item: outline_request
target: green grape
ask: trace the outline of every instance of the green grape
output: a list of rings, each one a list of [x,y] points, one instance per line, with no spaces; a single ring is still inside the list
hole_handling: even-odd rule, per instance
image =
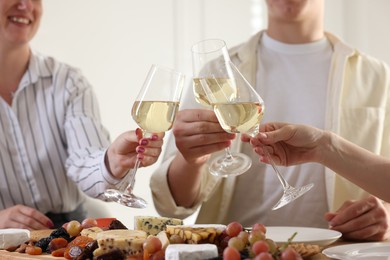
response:
[[[264,241],[266,241],[269,247],[269,251],[272,255],[273,254],[277,251],[277,244],[271,239],[267,239]]]
[[[76,221],[77,220],[73,220],[69,222],[68,223],[66,226],[66,230],[72,238],[73,236],[77,236],[81,233],[80,232],[82,229],[80,222]]]
[[[238,235],[237,237],[241,239],[245,244],[248,244],[249,242],[249,233],[245,231],[241,231]]]
[[[266,238],[264,233],[260,230],[252,230],[251,235],[250,233],[248,240],[249,238],[249,242],[251,246],[252,245],[257,241],[261,240],[265,240],[265,238]]]
[[[232,247],[238,249],[236,250],[241,251],[245,248],[245,244],[243,240],[237,237],[232,237],[228,242],[228,247]]]

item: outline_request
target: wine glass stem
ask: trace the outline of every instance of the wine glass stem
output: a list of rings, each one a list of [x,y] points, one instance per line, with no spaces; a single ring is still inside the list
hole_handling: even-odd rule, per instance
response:
[[[130,170],[130,172],[126,175],[126,179],[123,183],[123,185],[127,185],[125,189],[123,191],[123,187],[120,188],[120,190],[127,194],[132,194],[133,188],[134,188],[135,180],[135,176],[138,169],[140,165],[141,161],[137,158],[134,168]]]
[[[230,147],[226,147],[228,148],[225,148],[226,158],[226,160],[231,161],[233,160],[233,155],[231,153]]]
[[[277,175],[277,176],[283,187],[283,190],[287,190],[290,186],[288,183],[281,174],[277,168],[277,167],[274,161],[267,150],[265,148],[264,150],[264,146],[263,146],[263,150],[266,156],[272,167]],[[259,132],[259,124],[255,129],[250,135],[251,137],[255,137]]]
[[[277,168],[275,163],[269,153],[266,149],[263,149],[266,156],[277,175],[277,176],[283,187],[283,190],[287,190],[290,185],[287,182],[283,177]]]
[[[120,187],[120,191],[127,194],[132,194],[132,192],[134,188],[135,180],[135,176],[138,169],[140,165],[141,161],[137,158],[134,168],[125,176],[126,180],[124,180],[122,186]],[[141,129],[143,138],[150,134],[149,133],[143,129]],[[125,185],[126,185],[126,187],[122,187]]]

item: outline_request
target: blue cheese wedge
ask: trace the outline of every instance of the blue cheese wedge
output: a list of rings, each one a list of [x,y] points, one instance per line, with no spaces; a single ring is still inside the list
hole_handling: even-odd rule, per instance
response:
[[[192,244],[172,244],[167,247],[165,254],[165,260],[190,260],[209,259],[218,257],[218,250],[216,245],[212,244],[198,244],[200,245]]]
[[[140,230],[144,231],[149,235],[156,235],[161,231],[165,231],[167,225],[183,225],[183,221],[181,219],[171,218],[162,217],[146,216],[135,216],[134,220],[135,230]]]
[[[30,239],[30,231],[26,229],[0,229],[0,249],[6,249],[10,247],[15,247],[20,245],[24,243]]]
[[[114,250],[121,250],[124,254],[129,256],[143,253],[143,244],[147,236],[146,232],[139,230],[117,230],[112,230],[104,231],[97,233],[96,238],[98,244],[98,248],[93,253],[95,257],[96,257]]]

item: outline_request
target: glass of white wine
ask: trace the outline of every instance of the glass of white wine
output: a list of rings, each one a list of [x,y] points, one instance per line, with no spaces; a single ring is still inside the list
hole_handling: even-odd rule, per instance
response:
[[[207,108],[212,109],[210,102],[201,85],[201,82],[206,83],[212,92],[214,98],[224,100],[233,98],[237,95],[237,91],[232,85],[231,79],[227,77],[225,71],[221,70],[224,64],[230,60],[226,43],[220,39],[208,39],[198,42],[192,46],[193,75],[193,89],[196,101],[200,104]],[[250,157],[242,153],[232,152],[229,147],[225,149],[225,154],[216,158],[210,163],[209,168],[210,173],[216,176],[226,177],[239,175],[247,171],[250,167],[252,163]]]
[[[131,113],[134,120],[141,129],[144,137],[150,137],[152,133],[164,132],[171,129],[177,112],[179,108],[180,101],[185,79],[184,75],[170,68],[154,64],[150,69],[142,88],[139,93],[133,105]],[[123,205],[135,208],[144,208],[148,205],[145,200],[133,194],[133,190],[135,181],[135,175],[139,166],[141,161],[137,159],[135,166],[125,177],[118,189],[107,189],[104,194],[106,201],[114,201]]]
[[[222,127],[226,131],[232,133],[244,133],[253,136],[259,133],[259,126],[263,117],[265,108],[263,100],[241,73],[235,65],[230,60],[223,64],[219,64],[220,71],[225,71],[225,77],[229,80],[231,88],[236,89],[236,95],[221,95],[224,91],[224,86],[217,84],[209,84],[207,79],[201,79],[200,84],[213,108]],[[284,206],[298,198],[310,190],[314,185],[313,183],[297,188],[290,186],[281,174],[266,149],[264,149],[266,155],[283,187],[283,194],[280,200],[271,208],[274,210]],[[214,89],[219,87],[219,92]],[[220,74],[216,80],[220,79]],[[221,98],[223,96],[227,97],[225,99]]]

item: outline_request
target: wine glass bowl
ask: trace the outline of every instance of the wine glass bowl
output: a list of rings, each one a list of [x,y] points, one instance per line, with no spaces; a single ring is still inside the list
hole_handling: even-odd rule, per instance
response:
[[[172,69],[159,65],[154,64],[150,69],[145,81],[132,107],[131,114],[134,120],[142,130],[142,136],[148,138],[154,133],[164,132],[171,129],[179,107],[181,95],[183,88],[185,79],[184,75]],[[137,159],[134,168],[130,170],[121,182],[117,189],[107,189],[104,193],[104,197],[106,201],[113,201],[129,207],[138,208],[146,208],[147,202],[143,199],[133,194],[133,190],[135,182],[135,175],[140,165],[141,161]]]
[[[224,65],[225,63],[230,61],[228,50],[225,41],[218,39],[209,39],[198,42],[192,46],[193,74],[193,90],[196,101],[202,105],[209,109],[213,108],[211,103],[210,96],[206,94],[202,85],[206,84],[209,90],[213,92],[213,99],[225,101],[234,99],[237,94],[237,90],[235,85],[234,78],[229,78],[229,73]],[[210,162],[209,171],[213,175],[222,177],[237,176],[247,171],[250,167],[252,163],[250,157],[245,154],[231,151],[230,148],[225,148],[225,154],[216,158]],[[237,133],[234,129],[224,128],[225,131],[232,133]]]

